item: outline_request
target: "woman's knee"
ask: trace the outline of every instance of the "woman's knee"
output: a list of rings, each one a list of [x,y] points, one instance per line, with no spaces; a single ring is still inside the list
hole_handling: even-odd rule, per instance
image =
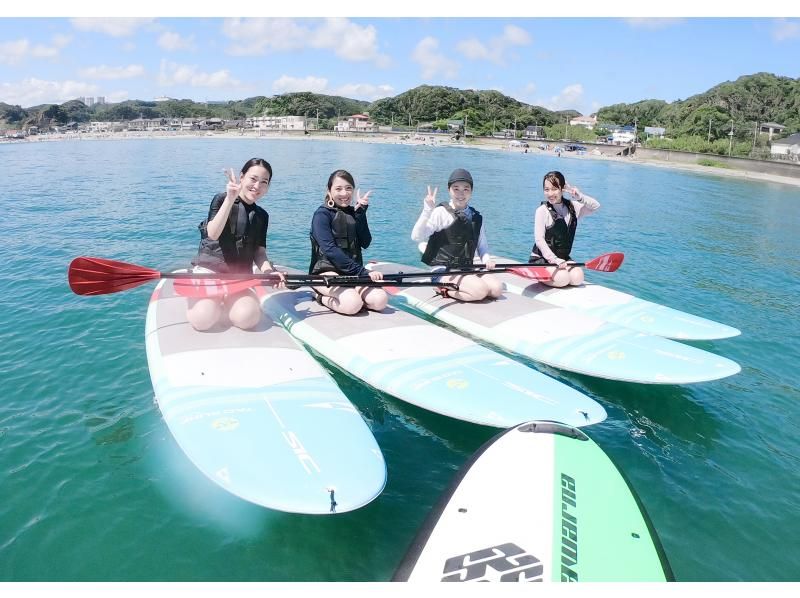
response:
[[[493,298],[498,298],[503,292],[503,286],[501,282],[494,276],[490,274],[481,277],[481,279],[487,287],[487,296]]]
[[[232,324],[238,328],[247,329],[253,328],[260,322],[261,316],[261,308],[257,298],[250,292],[235,297],[229,301],[228,316]]]
[[[458,283],[459,287],[456,297],[465,301],[478,301],[484,299],[489,291],[488,286],[479,278],[473,275],[464,276]]]
[[[220,319],[222,312],[222,307],[220,302],[212,299],[199,299],[190,303],[187,309],[187,318],[190,324],[198,331],[204,331],[209,329],[215,325]]]
[[[576,267],[569,270],[570,280],[570,284],[577,286],[584,284],[584,273],[582,268]]]
[[[569,285],[571,280],[569,272],[563,269],[559,269],[551,274],[551,280],[544,282],[550,286],[559,287],[563,287]]]
[[[334,292],[329,295],[330,297],[329,307],[335,311],[344,315],[354,315],[360,311],[364,303],[359,293],[353,288],[348,288],[338,292]]]
[[[388,295],[383,289],[377,288],[370,288],[361,294],[365,306],[369,309],[375,311],[381,311],[388,305]]]

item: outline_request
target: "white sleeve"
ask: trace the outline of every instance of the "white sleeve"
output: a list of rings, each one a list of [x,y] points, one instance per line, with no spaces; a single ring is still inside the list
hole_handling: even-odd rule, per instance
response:
[[[581,194],[581,198],[576,200],[576,216],[578,219],[592,214],[600,208],[600,203],[594,198],[585,194]]]
[[[449,226],[453,222],[454,217],[448,213],[445,208],[438,206],[431,208],[425,206],[416,223],[412,231],[411,236],[412,240],[419,242],[427,242],[432,234]]]

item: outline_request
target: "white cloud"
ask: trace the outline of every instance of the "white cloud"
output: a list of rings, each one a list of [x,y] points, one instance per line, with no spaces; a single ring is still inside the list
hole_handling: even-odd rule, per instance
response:
[[[383,98],[395,95],[395,88],[387,84],[381,85],[377,85],[362,83],[352,83],[346,84],[335,89],[332,94],[354,99],[373,101]]]
[[[528,45],[532,43],[532,37],[523,29],[514,25],[507,25],[500,36],[493,37],[486,44],[475,38],[466,39],[457,44],[457,49],[466,57],[473,60],[487,60],[502,66],[506,61],[506,53],[511,47]]]
[[[119,17],[103,18],[96,18],[83,17],[70,19],[73,26],[80,31],[91,32],[99,32],[114,37],[125,37],[133,35],[139,28],[152,23],[156,20],[150,17],[142,18],[123,18]]]
[[[114,67],[102,65],[98,66],[88,67],[80,70],[79,74],[83,77],[91,79],[102,79],[107,80],[128,79],[144,76],[145,72],[144,66],[138,65],[130,65],[122,67]]]
[[[61,51],[71,40],[71,36],[57,35],[52,38],[52,45],[32,44],[29,40],[24,38],[19,40],[0,43],[0,64],[4,63],[11,65],[15,65],[28,58],[57,58]]]
[[[0,83],[0,101],[13,105],[28,107],[45,103],[62,103],[82,96],[97,95],[98,89],[96,85],[75,81],[48,81],[33,78],[29,78],[15,83]]]
[[[288,18],[230,18],[223,21],[222,33],[234,41],[226,50],[230,55],[260,55],[270,52],[285,52],[313,48],[333,51],[337,56],[349,61],[371,61],[381,67],[389,66],[389,58],[378,51],[377,31],[373,25],[362,26],[343,18],[330,18],[322,20],[311,20],[312,26],[301,25],[296,20]]]
[[[309,76],[303,78],[299,78],[283,75],[272,83],[272,90],[278,93],[304,92],[323,93],[327,93],[328,80],[325,78]]]
[[[796,20],[778,19],[775,22],[772,34],[773,39],[778,42],[781,42],[788,39],[800,38],[800,21]]]
[[[129,99],[130,95],[127,90],[119,90],[106,95],[105,98],[107,103],[117,103],[125,101]]]
[[[301,78],[284,75],[272,83],[272,90],[276,93],[309,92],[321,94],[341,96],[356,99],[372,101],[393,95],[395,91],[393,87],[387,84],[377,85],[366,83],[348,83],[335,88],[330,88],[328,78],[309,76]]]
[[[540,99],[535,101],[533,105],[538,105],[554,111],[560,110],[575,109],[582,101],[584,90],[582,84],[576,83],[566,86],[559,94],[547,99]]]
[[[444,78],[455,78],[458,73],[459,65],[438,51],[439,42],[435,37],[428,36],[421,40],[415,48],[412,54],[412,60],[418,63],[422,68],[422,78],[426,80],[430,80],[440,76]]]
[[[203,87],[216,88],[229,87],[233,89],[239,89],[243,87],[240,81],[232,77],[228,70],[221,70],[211,73],[207,73],[199,71],[197,66],[193,65],[182,65],[162,60],[158,79],[158,83],[164,86],[187,85],[194,87]]]
[[[642,29],[655,30],[668,28],[682,23],[685,19],[678,18],[636,17],[638,18],[628,18],[624,20],[631,27],[635,29]]]
[[[166,31],[160,35],[157,42],[160,47],[168,51],[187,50],[195,50],[194,36],[183,37],[179,34],[174,32]]]

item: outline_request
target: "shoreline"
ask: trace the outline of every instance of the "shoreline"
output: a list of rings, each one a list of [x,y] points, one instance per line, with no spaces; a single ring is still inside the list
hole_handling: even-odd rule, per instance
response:
[[[90,141],[140,139],[190,139],[202,138],[225,139],[283,139],[297,141],[325,141],[417,145],[425,145],[431,147],[458,147],[479,149],[485,151],[500,151],[538,155],[554,155],[554,151],[534,147],[541,141],[532,141],[526,153],[522,148],[508,148],[508,140],[480,138],[465,142],[452,142],[449,135],[435,134],[394,133],[344,134],[310,132],[307,136],[299,132],[280,132],[242,131],[214,132],[206,131],[176,132],[172,131],[144,132],[137,132],[45,134],[18,140],[0,140],[0,145],[26,143],[40,143],[66,141]],[[562,152],[560,158],[602,160],[642,165],[763,182],[767,182],[800,187],[800,177],[791,177],[759,172],[637,157],[613,156],[594,154],[590,151],[579,155],[574,152]],[[541,140],[554,146],[558,143]]]

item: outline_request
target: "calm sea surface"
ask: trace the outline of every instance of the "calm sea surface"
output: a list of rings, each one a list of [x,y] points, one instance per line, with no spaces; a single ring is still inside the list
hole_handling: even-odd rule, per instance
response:
[[[740,362],[743,372],[725,380],[687,386],[651,386],[612,382],[541,368],[601,402],[609,419],[586,430],[629,477],[652,518],[679,581],[800,580],[800,422],[798,297],[800,286],[800,188],[617,163],[459,148],[343,143],[320,140],[224,140],[203,138],[40,143],[0,145],[0,380],[0,581],[54,580],[388,581],[422,521],[470,454],[498,431],[431,414],[372,390],[330,364],[325,364],[368,422],[386,457],[389,481],[381,497],[360,510],[330,518],[272,512],[235,499],[205,479],[180,452],[155,405],[145,355],[144,322],[152,284],[104,297],[77,297],[65,281],[68,262],[78,255],[104,256],[165,270],[185,266],[198,246],[197,228],[214,193],[224,190],[223,167],[238,169],[250,157],[263,156],[274,166],[273,184],[261,204],[270,212],[269,253],[279,263],[306,268],[310,217],[322,199],[328,174],[339,167],[352,171],[361,190],[373,189],[369,219],[375,240],[365,256],[417,264],[418,253],[409,235],[429,183],[445,190],[448,173],[463,166],[475,176],[474,205],[483,212],[492,252],[523,259],[531,247],[533,212],[541,199],[541,176],[554,168],[603,204],[600,212],[582,222],[573,256],[585,260],[609,251],[625,252],[625,265],[615,274],[589,273],[592,281],[738,327],[741,337],[694,344]]]

